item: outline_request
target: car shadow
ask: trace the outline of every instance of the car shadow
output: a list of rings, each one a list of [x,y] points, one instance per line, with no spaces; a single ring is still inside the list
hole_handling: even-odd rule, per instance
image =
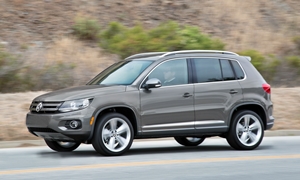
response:
[[[219,151],[217,152],[239,151],[232,148],[228,145],[229,146],[223,145],[200,145],[198,146],[188,147],[184,146],[172,147],[163,147],[135,148],[129,149],[125,154],[121,155],[124,156],[147,155],[174,153],[178,154],[183,153],[204,152],[214,152]],[[75,157],[94,157],[99,156],[106,157],[98,153],[93,149],[87,150],[83,150],[79,149],[72,152],[62,152],[48,151],[46,152],[44,151],[37,153],[41,156],[47,158],[58,157],[62,158]],[[272,146],[264,145],[262,145],[257,148],[258,149],[252,150],[249,151],[254,151],[267,150],[272,148]]]

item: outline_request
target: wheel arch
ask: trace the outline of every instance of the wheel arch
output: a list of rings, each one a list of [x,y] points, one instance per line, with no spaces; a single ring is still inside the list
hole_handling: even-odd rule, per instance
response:
[[[114,105],[116,106],[111,106],[102,108],[97,111],[94,116],[94,122],[92,126],[92,129],[91,134],[89,138],[89,142],[91,140],[94,134],[94,132],[97,122],[99,122],[102,116],[106,115],[105,114],[114,112],[119,113],[123,115],[128,118],[128,119],[131,123],[133,127],[134,133],[134,135],[136,135],[138,131],[138,123],[135,111],[130,107],[129,106],[119,105]]]
[[[245,104],[241,104],[232,109],[229,117],[229,124],[231,128],[232,121],[232,117],[238,112],[242,110],[250,110],[254,112],[259,115],[262,121],[263,121],[264,129],[265,130],[266,130],[267,124],[267,115],[266,111],[263,107],[263,106],[257,103],[243,103]]]

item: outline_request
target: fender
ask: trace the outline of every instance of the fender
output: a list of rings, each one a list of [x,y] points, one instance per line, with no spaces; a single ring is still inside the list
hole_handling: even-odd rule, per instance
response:
[[[260,106],[263,110],[265,114],[265,120],[267,117],[267,113],[265,108],[258,102],[244,102],[242,103],[237,105],[232,108],[229,116],[228,122],[228,126],[230,129],[231,119],[232,121],[232,116],[235,110],[240,107],[246,105],[256,105]],[[266,123],[267,122],[263,121],[264,125],[266,125]]]
[[[137,132],[139,132],[140,122],[140,118],[136,115],[136,111],[130,106],[126,105],[119,105],[115,104],[117,105],[112,105],[103,107],[95,111],[96,113],[93,114],[93,116],[95,119],[93,124],[91,128],[91,132],[89,138],[88,136],[87,142],[90,142],[92,139],[94,132],[95,127],[99,114],[106,109],[108,109],[118,107],[122,107],[130,109],[134,114],[135,118],[135,122],[137,127],[135,128],[137,128]]]

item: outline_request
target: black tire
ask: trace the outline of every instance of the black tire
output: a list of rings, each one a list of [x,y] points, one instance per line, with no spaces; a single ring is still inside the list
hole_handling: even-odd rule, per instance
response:
[[[114,156],[121,155],[127,151],[131,146],[133,141],[134,133],[133,128],[131,123],[124,115],[117,113],[110,113],[105,115],[98,120],[96,125],[95,130],[93,137],[92,144],[95,150],[99,153],[106,156]]]
[[[243,110],[238,112],[233,116],[232,123],[226,138],[231,147],[238,150],[252,150],[258,147],[260,144],[263,138],[264,134],[264,126],[262,121],[259,115],[258,116],[255,112],[248,110]]]
[[[52,141],[44,139],[46,144],[48,145],[48,147],[55,151],[60,152],[70,152],[78,148],[81,143],[75,142],[70,142],[56,141]]]
[[[180,144],[186,146],[197,146],[202,143],[205,139],[205,137],[197,138],[199,137],[174,137],[175,140]]]

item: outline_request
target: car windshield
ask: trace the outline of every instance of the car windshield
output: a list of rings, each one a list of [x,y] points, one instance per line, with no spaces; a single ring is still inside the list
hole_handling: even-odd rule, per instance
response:
[[[132,84],[137,77],[154,61],[146,60],[136,60],[134,61],[121,61],[117,63],[114,64],[99,74],[88,83],[88,85],[128,85]]]

